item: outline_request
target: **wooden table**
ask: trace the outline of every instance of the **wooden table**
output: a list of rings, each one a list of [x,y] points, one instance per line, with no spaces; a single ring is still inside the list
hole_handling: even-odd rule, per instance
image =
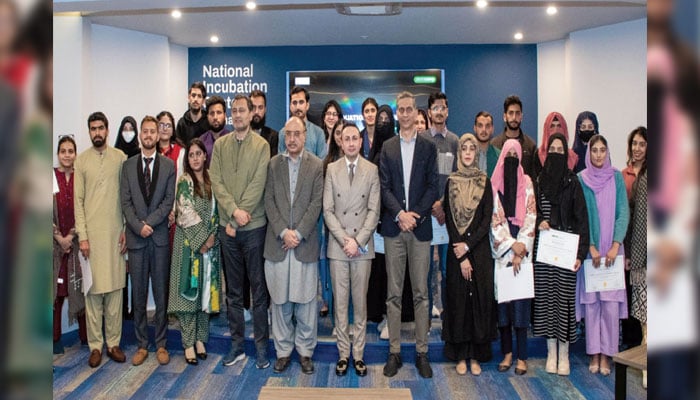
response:
[[[263,386],[260,392],[258,400],[291,400],[344,399],[355,398],[365,400],[377,399],[386,400],[412,400],[410,389],[404,388],[327,388],[305,387],[283,387]]]
[[[613,360],[615,363],[615,400],[622,400],[626,399],[627,389],[626,385],[627,381],[627,367],[629,366],[641,370],[647,370],[647,346],[645,344],[620,352],[613,356]]]

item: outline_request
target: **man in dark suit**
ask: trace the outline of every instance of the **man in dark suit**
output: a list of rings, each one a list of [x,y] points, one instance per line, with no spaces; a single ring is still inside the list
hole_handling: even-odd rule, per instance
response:
[[[306,136],[306,126],[300,117],[294,116],[285,124],[285,152],[277,155],[270,161],[264,195],[266,213],[268,221],[264,250],[265,264],[265,277],[271,298],[272,334],[277,355],[273,371],[280,374],[289,366],[291,353],[296,349],[300,357],[301,371],[306,374],[314,373],[312,357],[317,341],[317,316],[316,291],[318,279],[318,263],[320,252],[318,221],[322,206],[323,188],[323,170],[322,161],[309,151],[304,149]]]
[[[132,302],[134,310],[134,322],[138,349],[132,359],[133,365],[141,365],[147,357],[148,337],[146,308],[148,296],[148,284],[150,276],[156,309],[155,316],[155,339],[157,350],[156,355],[161,366],[170,362],[166,348],[167,320],[167,305],[170,265],[168,216],[173,206],[175,194],[175,167],[172,161],[156,152],[156,146],[158,142],[157,121],[153,116],[147,116],[142,119],[140,131],[141,153],[140,157],[133,157],[125,162],[122,169],[120,194],[123,213],[126,221],[126,243],[128,250],[129,264],[132,286]]]
[[[268,143],[270,147],[270,158],[274,157],[278,152],[278,132],[275,130],[265,125],[266,119],[266,97],[265,93],[259,90],[255,90],[250,93],[250,98],[253,104],[253,118],[251,122],[251,127],[254,131],[262,136]]]
[[[410,278],[412,286],[415,320],[416,356],[416,366],[420,375],[425,378],[432,378],[432,371],[427,357],[429,324],[427,283],[430,261],[430,243],[432,239],[431,213],[434,202],[439,198],[438,189],[437,151],[434,143],[417,133],[415,125],[417,110],[415,100],[411,93],[403,92],[398,95],[396,108],[399,122],[399,135],[386,141],[382,147],[379,170],[383,210],[381,218],[385,245],[387,276],[387,311],[390,346],[390,353],[383,372],[386,377],[395,376],[402,364],[400,356],[401,303],[406,261],[408,256]]]

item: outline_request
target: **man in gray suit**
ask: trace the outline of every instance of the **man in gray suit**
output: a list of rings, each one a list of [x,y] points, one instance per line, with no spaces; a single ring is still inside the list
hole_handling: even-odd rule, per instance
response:
[[[316,293],[320,247],[318,229],[318,219],[321,211],[323,191],[322,161],[304,148],[306,129],[303,119],[293,115],[284,126],[286,151],[270,159],[265,192],[265,208],[268,224],[264,249],[266,282],[271,296],[272,333],[278,360],[274,363],[274,372],[281,373],[289,366],[291,354],[295,347],[300,357],[302,373],[311,374],[315,370],[311,358],[317,342],[317,320]]]
[[[352,349],[355,371],[358,376],[365,376],[368,372],[363,360],[365,342],[367,311],[367,293],[371,268],[371,261],[374,257],[373,234],[378,222],[380,203],[380,186],[377,167],[372,163],[359,156],[362,145],[362,137],[356,125],[349,123],[342,130],[342,148],[345,156],[329,165],[326,174],[323,201],[324,216],[326,224],[331,234],[328,240],[327,256],[330,261],[330,270],[335,302],[335,320],[339,358],[335,371],[338,376],[346,375],[350,353],[350,344],[348,322],[348,297],[352,294],[354,314],[353,344]]]
[[[122,208],[126,223],[126,243],[128,250],[129,264],[132,286],[132,302],[134,310],[134,322],[138,349],[132,359],[133,365],[141,365],[147,357],[148,338],[146,308],[148,297],[148,284],[150,276],[156,309],[155,316],[155,339],[157,350],[157,359],[162,366],[170,361],[166,346],[167,322],[167,306],[170,266],[168,216],[173,206],[175,194],[175,167],[172,161],[156,152],[156,146],[158,142],[157,121],[153,116],[147,116],[142,119],[140,137],[142,155],[127,160],[122,167],[120,198]]]

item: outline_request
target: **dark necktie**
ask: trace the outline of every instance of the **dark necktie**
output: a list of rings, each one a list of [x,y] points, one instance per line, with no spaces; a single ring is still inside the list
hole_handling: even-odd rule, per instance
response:
[[[145,191],[146,197],[150,197],[151,175],[150,164],[153,159],[151,158],[144,158],[145,166],[144,171],[144,175]]]
[[[353,163],[349,165],[350,170],[349,173],[349,178],[350,184],[352,184],[354,176],[354,170],[355,164]]]

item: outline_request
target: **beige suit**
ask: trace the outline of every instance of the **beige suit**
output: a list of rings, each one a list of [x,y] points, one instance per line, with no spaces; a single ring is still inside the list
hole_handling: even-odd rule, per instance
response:
[[[323,205],[324,219],[329,231],[327,256],[330,261],[331,278],[335,300],[335,320],[339,358],[349,358],[350,348],[348,321],[348,296],[352,293],[354,312],[353,347],[352,353],[355,360],[362,360],[365,344],[366,322],[366,298],[371,268],[371,261],[374,257],[373,235],[378,222],[380,207],[380,186],[377,166],[359,156],[355,163],[353,183],[350,183],[347,159],[343,157],[328,166],[324,188]],[[348,257],[343,250],[346,238],[354,239],[363,250],[358,256]]]

